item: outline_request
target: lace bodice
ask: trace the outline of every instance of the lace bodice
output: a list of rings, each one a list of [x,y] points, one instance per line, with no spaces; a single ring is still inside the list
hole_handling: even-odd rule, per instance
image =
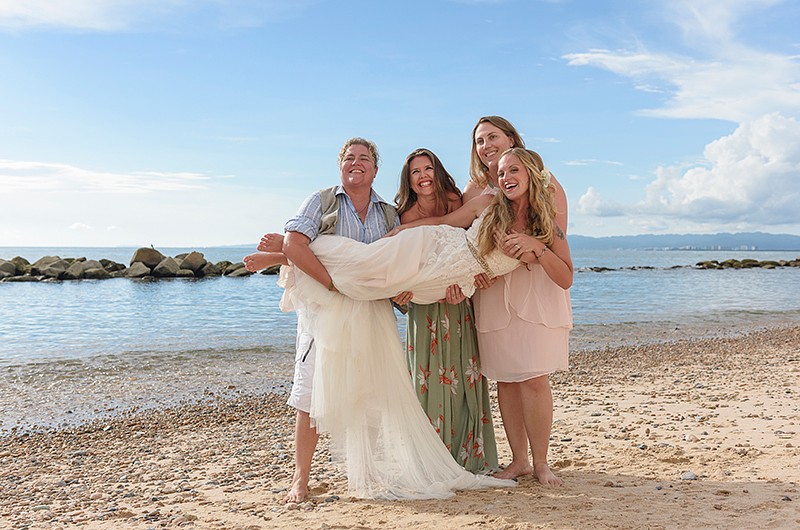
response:
[[[484,269],[483,272],[492,277],[505,275],[515,269],[520,263],[517,259],[507,256],[499,249],[495,249],[485,256],[479,256],[478,251],[478,234],[479,228],[484,216],[481,214],[473,223],[466,232],[467,243],[471,246],[470,250],[474,252],[474,257]]]
[[[515,269],[521,262],[507,256],[500,249],[495,249],[485,256],[480,256],[477,241],[478,231],[483,218],[481,214],[466,231],[462,229],[445,225],[429,226],[424,227],[424,237],[439,243],[428,255],[423,269],[429,271],[429,280],[441,285],[458,285],[467,297],[475,293],[474,276],[483,272],[492,277],[503,275]],[[416,295],[422,292],[418,285],[413,291]]]

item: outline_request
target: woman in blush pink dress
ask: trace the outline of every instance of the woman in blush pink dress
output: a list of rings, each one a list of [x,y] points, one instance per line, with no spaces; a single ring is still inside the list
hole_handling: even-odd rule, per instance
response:
[[[552,287],[543,277],[539,267],[519,268],[493,282],[484,276],[475,279],[480,288],[474,297],[479,345],[482,357],[482,371],[485,376],[498,382],[498,402],[504,427],[512,452],[512,462],[498,476],[512,478],[533,473],[543,485],[554,486],[561,485],[563,481],[550,470],[547,459],[553,414],[553,400],[548,375],[555,371],[568,369],[568,332],[572,325],[571,310],[568,291]],[[464,191],[464,201],[485,193],[496,193],[498,184],[498,162],[502,153],[510,147],[524,147],[524,141],[511,123],[499,116],[481,117],[474,128],[471,156],[471,179]],[[567,200],[562,186],[551,176],[550,180],[555,208],[554,226],[563,234],[567,228]],[[528,446],[532,452],[533,466],[529,459]]]

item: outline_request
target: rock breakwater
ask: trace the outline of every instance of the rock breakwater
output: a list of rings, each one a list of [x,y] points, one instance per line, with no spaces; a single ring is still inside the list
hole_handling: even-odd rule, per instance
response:
[[[755,268],[772,269],[786,267],[800,267],[800,257],[793,260],[766,260],[744,259],[740,260],[734,259],[730,259],[722,261],[714,260],[698,262],[695,267],[701,269],[732,269]]]
[[[616,268],[600,266],[582,267],[576,269],[577,272],[604,272],[628,270],[658,270],[690,268],[715,270],[722,269],[744,269],[753,268],[772,269],[788,267],[800,267],[800,256],[792,260],[768,260],[744,259],[712,260],[697,262],[694,266],[688,265],[676,265],[669,267],[641,266],[632,266]]]
[[[97,280],[119,278],[141,279],[146,280],[166,278],[201,278],[227,276],[232,277],[245,277],[254,274],[247,270],[242,262],[221,261],[214,264],[206,260],[203,253],[194,251],[170,257],[151,247],[142,247],[134,252],[128,266],[108,259],[92,260],[81,257],[75,258],[62,258],[58,256],[45,256],[31,263],[23,257],[17,256],[9,260],[0,259],[0,282],[65,281],[90,279]],[[276,274],[279,267],[270,267],[261,274]]]

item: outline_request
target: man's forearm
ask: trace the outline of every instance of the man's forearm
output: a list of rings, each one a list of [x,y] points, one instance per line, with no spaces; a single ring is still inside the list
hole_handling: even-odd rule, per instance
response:
[[[310,239],[306,236],[297,232],[288,232],[284,240],[283,251],[285,255],[292,263],[306,274],[316,280],[327,288],[329,288],[332,282],[331,276],[309,247]]]

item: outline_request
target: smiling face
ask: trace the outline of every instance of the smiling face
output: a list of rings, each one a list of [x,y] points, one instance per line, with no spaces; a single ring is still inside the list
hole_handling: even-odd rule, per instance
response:
[[[427,196],[435,194],[434,180],[435,176],[434,165],[430,158],[425,155],[421,155],[412,159],[409,164],[410,187],[419,196]]]
[[[340,168],[341,172],[341,182],[346,191],[367,188],[371,188],[377,172],[377,167],[370,151],[366,146],[358,144],[353,144],[347,148],[343,154]]]
[[[530,176],[526,168],[517,156],[513,154],[507,154],[501,157],[498,163],[498,184],[502,192],[512,203],[528,200],[528,192],[530,184]]]
[[[481,162],[488,167],[492,176],[496,174],[497,164],[499,158],[502,153],[508,149],[514,146],[513,140],[500,128],[487,121],[479,124],[475,130],[474,138],[473,139],[476,152]]]

